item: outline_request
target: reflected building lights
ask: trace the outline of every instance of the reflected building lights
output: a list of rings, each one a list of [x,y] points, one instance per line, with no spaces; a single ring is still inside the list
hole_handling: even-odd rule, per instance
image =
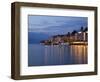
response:
[[[72,59],[74,57],[75,62],[78,63],[87,63],[87,46],[85,45],[86,46],[82,45],[73,45],[69,48],[71,48],[71,53],[70,51],[71,55],[72,57],[73,55]]]
[[[50,46],[45,46],[44,45],[44,49],[42,49],[41,53],[39,55],[39,51],[35,56],[38,56],[36,57],[40,59],[33,59],[35,58],[31,59],[34,60],[33,64],[36,65],[35,62],[37,62],[40,66],[40,64],[43,65],[69,65],[73,64],[71,65],[76,64],[87,64],[88,62],[87,63],[88,59],[88,51],[87,53],[88,46],[86,45],[54,45]],[[41,58],[38,57],[41,56]],[[42,48],[43,48],[43,47],[40,47]],[[42,53],[42,57],[41,55]]]

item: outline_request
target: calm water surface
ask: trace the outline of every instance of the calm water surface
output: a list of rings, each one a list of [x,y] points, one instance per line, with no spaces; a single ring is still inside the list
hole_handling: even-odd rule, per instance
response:
[[[67,45],[49,45],[49,46],[38,44],[29,44],[28,47],[28,65],[31,66],[38,66],[53,65],[62,65],[77,64],[87,64],[87,46],[85,45],[69,45],[71,46]]]

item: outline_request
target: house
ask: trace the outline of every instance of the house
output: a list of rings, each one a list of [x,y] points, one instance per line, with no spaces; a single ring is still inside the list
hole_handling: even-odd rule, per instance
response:
[[[88,40],[88,31],[87,26],[85,29],[81,28],[81,30],[77,32],[75,29],[72,33],[68,32],[67,34],[61,35],[57,35],[53,36],[49,39],[41,42],[44,42],[46,44],[57,44],[64,43],[69,42],[67,43],[74,42],[87,42]]]

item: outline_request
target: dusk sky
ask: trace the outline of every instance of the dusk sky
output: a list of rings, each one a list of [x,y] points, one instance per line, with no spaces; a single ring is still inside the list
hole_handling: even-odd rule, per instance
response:
[[[86,17],[77,17],[63,16],[48,16],[34,15],[29,15],[28,18],[28,22],[29,28],[28,26],[29,32],[42,33],[44,33],[52,35],[59,34],[66,34],[68,32],[72,32],[74,30],[78,30],[82,27],[80,26],[86,27],[88,22],[88,18]]]
[[[79,31],[83,25],[84,28],[85,27],[89,26],[88,25],[87,22],[88,24],[88,18],[86,17],[78,17],[62,16],[49,16],[33,15],[29,15],[28,18],[28,39],[29,37],[28,42],[31,43],[38,43],[42,40],[48,39],[50,37],[54,35],[63,34],[67,34],[69,32],[73,32],[71,31],[76,30]]]

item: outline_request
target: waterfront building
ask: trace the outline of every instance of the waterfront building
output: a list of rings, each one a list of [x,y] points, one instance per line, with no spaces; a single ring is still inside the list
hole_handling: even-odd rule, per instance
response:
[[[49,39],[44,41],[43,42],[47,44],[47,43],[52,44],[56,44],[65,43],[69,42],[67,43],[74,42],[87,42],[88,40],[88,31],[87,26],[85,29],[81,28],[81,30],[77,32],[77,31],[74,30],[72,33],[68,32],[67,34],[61,35],[57,35],[53,36]]]

